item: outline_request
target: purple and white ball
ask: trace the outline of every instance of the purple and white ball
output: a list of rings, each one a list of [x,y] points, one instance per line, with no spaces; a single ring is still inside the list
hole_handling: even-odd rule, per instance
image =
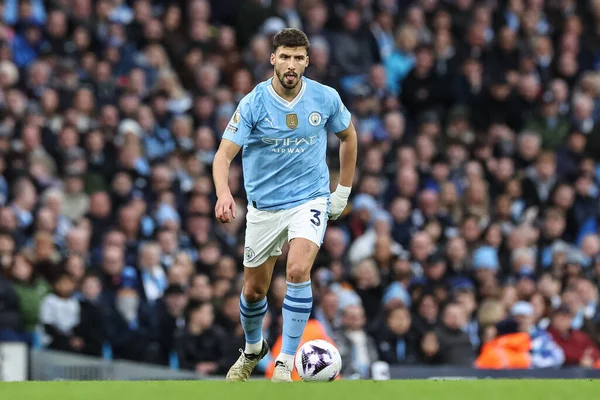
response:
[[[342,365],[341,357],[337,348],[332,344],[324,340],[314,340],[308,342],[301,346],[296,355],[295,362],[297,371],[303,381],[310,382],[320,382],[333,381],[339,375]]]

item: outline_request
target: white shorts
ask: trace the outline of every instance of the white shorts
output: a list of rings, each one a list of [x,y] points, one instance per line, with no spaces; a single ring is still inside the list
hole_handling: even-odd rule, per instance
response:
[[[290,241],[295,238],[306,238],[321,247],[328,219],[328,199],[324,197],[314,199],[290,209],[273,211],[258,210],[249,203],[246,218],[245,246],[244,253],[244,266],[251,268],[260,266],[271,256],[278,256],[282,254],[282,248],[286,239]]]

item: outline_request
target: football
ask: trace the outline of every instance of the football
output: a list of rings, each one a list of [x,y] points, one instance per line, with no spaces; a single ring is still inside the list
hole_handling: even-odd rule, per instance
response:
[[[306,382],[323,382],[332,381],[336,379],[340,372],[342,367],[342,362],[340,354],[337,348],[329,342],[324,340],[314,340],[308,342],[301,346],[296,355],[295,364],[297,371],[302,380]]]

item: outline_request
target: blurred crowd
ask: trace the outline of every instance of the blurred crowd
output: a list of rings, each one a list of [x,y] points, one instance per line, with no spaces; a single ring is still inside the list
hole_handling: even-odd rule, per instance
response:
[[[594,0],[59,0],[0,0],[0,341],[24,341],[33,346],[194,370],[201,374],[222,374],[235,361],[245,340],[238,318],[246,202],[239,159],[232,164],[229,185],[238,203],[238,218],[228,225],[215,221],[211,163],[222,134],[240,99],[273,73],[269,60],[272,36],[285,26],[304,29],[312,43],[307,76],[337,89],[351,112],[359,135],[359,159],[353,195],[343,217],[330,223],[312,276],[315,300],[312,322],[342,350],[345,376],[368,376],[369,364],[380,359],[391,364],[459,365],[486,368],[599,367],[600,321],[598,286],[600,279],[600,167],[600,1]],[[269,295],[270,310],[264,324],[264,337],[273,345],[281,333],[281,306],[286,292],[283,249]],[[332,135],[328,155],[333,188],[337,184],[338,142]]]

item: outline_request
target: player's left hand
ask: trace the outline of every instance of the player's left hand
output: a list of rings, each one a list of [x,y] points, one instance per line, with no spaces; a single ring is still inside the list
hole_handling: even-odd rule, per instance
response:
[[[351,190],[351,188],[343,186],[339,184],[333,194],[331,194],[330,203],[329,219],[336,220],[342,213],[346,207]]]

